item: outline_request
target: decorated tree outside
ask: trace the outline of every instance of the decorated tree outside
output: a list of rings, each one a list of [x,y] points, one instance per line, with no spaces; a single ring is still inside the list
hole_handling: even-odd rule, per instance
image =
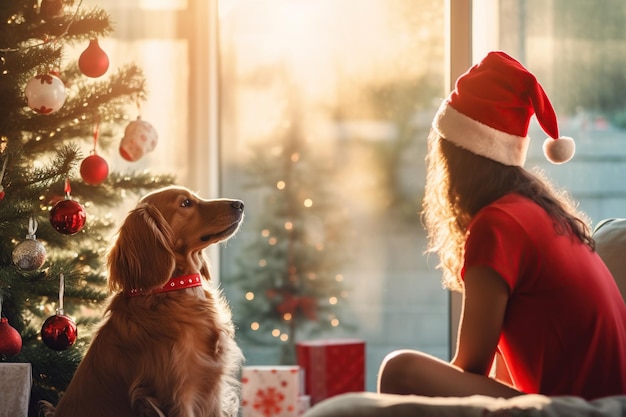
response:
[[[0,360],[31,363],[33,374],[32,403],[44,398],[55,402],[70,380],[89,342],[93,327],[107,294],[106,287],[105,253],[119,220],[115,209],[128,198],[173,182],[173,176],[133,170],[132,163],[154,148],[158,136],[149,123],[138,118],[138,103],[146,99],[146,82],[140,69],[131,62],[120,68],[110,68],[107,56],[96,40],[112,31],[109,15],[100,8],[85,10],[81,2],[70,0],[4,0],[0,5],[0,204]],[[129,172],[110,172],[104,152],[117,150],[129,167]],[[67,48],[85,46],[84,52],[74,57],[67,53]]]
[[[287,95],[290,99],[283,122],[277,126],[273,134],[251,145],[250,157],[246,162],[246,187],[258,196],[259,214],[254,223],[246,226],[253,236],[236,259],[238,273],[223,278],[240,290],[243,297],[232,297],[234,319],[238,327],[238,335],[245,347],[247,342],[255,346],[280,346],[280,363],[296,364],[295,343],[300,340],[326,334],[339,327],[348,331],[352,326],[344,317],[349,289],[345,284],[342,270],[350,257],[347,242],[352,234],[348,210],[333,180],[340,160],[323,152],[305,137],[297,122],[298,103],[295,86],[287,84]]]

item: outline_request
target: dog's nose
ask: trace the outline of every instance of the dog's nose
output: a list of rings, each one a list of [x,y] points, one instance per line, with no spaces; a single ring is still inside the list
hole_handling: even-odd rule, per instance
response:
[[[239,200],[236,200],[231,203],[231,205],[232,207],[241,211],[243,211],[244,207],[244,203],[243,202]]]

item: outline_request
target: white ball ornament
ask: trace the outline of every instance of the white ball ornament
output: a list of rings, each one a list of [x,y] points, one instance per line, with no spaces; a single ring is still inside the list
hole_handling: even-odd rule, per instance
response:
[[[49,73],[35,76],[26,84],[25,90],[25,94],[28,106],[37,113],[47,115],[58,111],[63,105],[66,99],[67,94],[65,86],[62,80],[54,74]]]
[[[138,118],[130,123],[129,123],[125,130],[124,135],[120,143],[119,153],[126,160],[132,162],[137,161],[146,154],[154,150],[158,141],[158,136],[155,128],[149,123]]]

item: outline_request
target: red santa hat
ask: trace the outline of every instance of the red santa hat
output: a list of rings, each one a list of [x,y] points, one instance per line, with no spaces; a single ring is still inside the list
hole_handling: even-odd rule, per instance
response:
[[[471,152],[511,166],[523,166],[526,158],[529,141],[527,134],[531,117],[534,113],[540,125],[549,136],[545,141],[543,146],[544,154],[552,163],[559,164],[567,162],[574,156],[575,144],[572,138],[559,136],[556,114],[546,94],[534,75],[517,61],[505,53],[498,51],[489,53],[483,60],[458,78],[455,89],[441,105],[431,125],[441,137]]]

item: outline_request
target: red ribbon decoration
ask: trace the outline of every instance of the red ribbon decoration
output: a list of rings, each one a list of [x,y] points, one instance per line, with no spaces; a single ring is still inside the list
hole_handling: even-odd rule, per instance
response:
[[[285,291],[279,291],[282,293],[283,301],[276,306],[276,310],[283,315],[288,313],[294,315],[299,310],[310,320],[314,321],[317,320],[317,302],[316,298],[309,296],[296,296]]]
[[[70,180],[69,182],[69,177],[66,177],[65,182],[64,190],[66,199],[70,199],[71,189]]]

